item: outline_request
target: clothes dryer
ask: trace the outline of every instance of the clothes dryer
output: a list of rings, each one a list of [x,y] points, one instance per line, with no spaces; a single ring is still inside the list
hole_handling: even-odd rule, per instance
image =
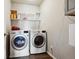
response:
[[[46,31],[31,31],[30,34],[30,53],[33,54],[42,53],[46,52],[47,48],[46,49],[47,45],[47,35]]]

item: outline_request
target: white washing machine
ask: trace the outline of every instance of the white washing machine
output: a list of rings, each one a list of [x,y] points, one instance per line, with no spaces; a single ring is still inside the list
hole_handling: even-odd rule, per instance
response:
[[[43,53],[47,51],[47,38],[46,31],[30,31],[30,53],[33,54]]]
[[[29,31],[19,30],[15,31],[11,31],[10,36],[10,58],[15,57],[29,56]]]

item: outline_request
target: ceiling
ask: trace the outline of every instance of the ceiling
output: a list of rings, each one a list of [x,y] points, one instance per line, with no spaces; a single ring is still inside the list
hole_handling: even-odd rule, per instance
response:
[[[10,1],[14,3],[18,3],[29,4],[36,5],[40,5],[43,1],[44,0],[12,0]]]

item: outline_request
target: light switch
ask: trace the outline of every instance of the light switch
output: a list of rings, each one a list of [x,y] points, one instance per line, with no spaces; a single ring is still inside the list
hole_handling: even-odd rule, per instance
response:
[[[75,46],[75,24],[69,24],[69,45],[74,46]]]

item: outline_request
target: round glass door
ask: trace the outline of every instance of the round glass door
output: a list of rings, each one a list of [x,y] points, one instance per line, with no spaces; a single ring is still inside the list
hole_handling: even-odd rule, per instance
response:
[[[39,35],[35,37],[34,42],[35,47],[40,48],[44,45],[45,41],[44,37]]]
[[[13,48],[18,49],[23,49],[26,45],[27,41],[26,43],[26,38],[23,36],[18,36],[14,38],[12,42]]]

